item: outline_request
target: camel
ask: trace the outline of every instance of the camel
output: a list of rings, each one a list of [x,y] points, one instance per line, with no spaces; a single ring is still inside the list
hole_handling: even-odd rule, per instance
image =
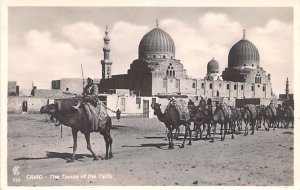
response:
[[[194,129],[196,133],[196,139],[198,139],[198,135],[200,132],[200,139],[202,139],[203,133],[203,132],[206,128],[207,131],[205,139],[206,137],[206,140],[209,135],[210,137],[211,122],[212,110],[208,108],[204,107],[194,107],[191,111],[191,118],[194,123]],[[202,130],[201,127],[201,126],[203,126]]]
[[[185,141],[187,136],[187,133],[189,133],[190,139],[188,145],[191,145],[191,137],[190,120],[190,116],[188,112],[186,113],[187,117],[184,119],[180,119],[180,112],[173,103],[170,102],[167,107],[164,113],[162,113],[161,108],[160,109],[161,104],[155,103],[151,104],[151,106],[154,111],[154,115],[156,115],[158,117],[159,121],[163,122],[168,130],[168,133],[169,149],[174,149],[173,136],[172,131],[173,133],[174,129],[178,129],[180,125],[184,125],[185,127],[185,134],[183,142],[181,146],[179,147],[184,148]]]
[[[257,116],[256,117],[256,128],[258,131],[258,128],[261,128],[262,121],[264,120],[264,109],[265,109],[264,105],[260,105],[262,106],[257,106],[256,109]]]
[[[244,134],[245,136],[248,135],[248,123],[250,126],[252,131],[251,134],[252,135],[254,134],[254,130],[256,122],[257,113],[256,108],[254,105],[246,105],[243,110],[243,114],[242,116],[245,123],[245,130]]]
[[[277,117],[277,128],[283,128],[284,124],[284,108],[280,105],[278,105],[277,109],[276,107]]]
[[[292,129],[294,126],[294,111],[292,107],[293,106],[285,106],[284,110],[283,111],[283,119],[285,122],[285,128],[287,128],[288,127],[290,122],[292,123]]]
[[[228,126],[231,127],[230,125],[232,125],[233,117],[231,110],[228,106],[224,104],[219,104],[221,105],[217,105],[212,117],[212,120],[214,128],[212,142],[214,142],[214,138],[216,131],[217,124],[218,122],[221,126],[221,130],[220,128],[221,134],[221,141],[224,141],[225,139],[225,135],[227,132]],[[231,130],[232,136],[231,138],[234,139],[234,130]],[[223,128],[224,126],[224,130]]]
[[[276,108],[274,106],[270,106],[270,105],[265,108],[263,118],[264,116],[264,125],[267,131],[271,130],[268,128],[273,127],[273,130],[275,130],[275,127],[277,119],[277,115]],[[267,128],[265,124],[265,123],[267,122]]]
[[[60,123],[64,125],[72,128],[73,144],[73,154],[71,160],[66,161],[69,163],[75,161],[75,158],[77,146],[77,134],[79,130],[84,134],[86,141],[87,145],[87,149],[91,152],[94,158],[93,160],[99,160],[98,156],[93,152],[90,141],[90,132],[98,132],[105,137],[104,138],[106,145],[106,153],[105,158],[106,160],[113,157],[112,150],[112,139],[110,134],[110,130],[112,125],[111,119],[105,111],[105,113],[101,112],[99,115],[100,119],[95,116],[88,115],[88,109],[91,109],[89,103],[85,103],[76,110],[70,111],[67,113],[62,111],[58,109],[58,104],[49,104],[47,101],[47,105],[41,107],[40,112],[41,114],[46,113],[57,119]],[[99,109],[98,105],[99,106],[103,106],[99,100],[95,109]]]

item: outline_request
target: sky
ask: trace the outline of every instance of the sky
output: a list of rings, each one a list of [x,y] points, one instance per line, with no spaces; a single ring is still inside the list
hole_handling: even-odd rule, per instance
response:
[[[260,54],[260,66],[271,75],[273,90],[276,94],[284,93],[286,77],[290,82],[290,91],[293,92],[294,79],[293,74],[293,8],[278,8],[238,7],[232,8],[198,7],[60,7],[8,7],[8,81],[16,81],[21,89],[30,88],[33,84],[40,89],[51,89],[51,81],[63,78],[81,78],[81,63],[84,71],[84,77],[101,78],[101,66],[100,62],[103,57],[103,39],[106,25],[108,25],[110,39],[112,70],[113,75],[127,73],[133,60],[137,59],[139,42],[145,34],[156,26],[156,19],[158,19],[160,28],[169,33],[175,44],[176,51],[175,58],[180,60],[186,70],[188,75],[195,78],[201,78],[205,77],[207,64],[213,57],[220,63],[220,72],[228,66],[228,55],[230,48],[242,38],[244,28],[246,32],[246,38],[256,46]]]

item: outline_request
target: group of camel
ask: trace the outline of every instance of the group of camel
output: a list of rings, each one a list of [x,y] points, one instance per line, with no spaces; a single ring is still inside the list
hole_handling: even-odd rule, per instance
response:
[[[163,114],[161,108],[161,104],[153,103],[151,106],[159,121],[163,122],[168,130],[167,136],[169,141],[169,149],[174,149],[173,138],[178,137],[179,130],[181,125],[184,125],[185,129],[184,137],[182,145],[179,147],[183,148],[188,134],[190,138],[188,145],[191,145],[192,132],[191,123],[194,123],[194,129],[197,139],[200,132],[200,140],[202,137],[203,131],[207,130],[206,137],[211,136],[211,130],[213,128],[211,142],[214,142],[217,124],[220,124],[221,141],[225,140],[225,136],[227,133],[231,133],[231,138],[234,138],[236,126],[240,132],[242,129],[242,124],[244,121],[244,135],[248,135],[248,126],[250,126],[252,136],[256,127],[257,131],[263,124],[267,132],[272,126],[274,131],[276,127],[288,127],[290,123],[294,124],[294,112],[292,107],[288,105],[280,106],[276,107],[272,105],[264,106],[246,105],[241,108],[237,108],[223,103],[218,104],[214,107],[206,104],[206,101],[202,99],[197,106],[190,104],[186,105],[187,109],[182,109],[178,108],[179,100],[174,99],[169,102]],[[180,117],[183,112],[188,112],[186,117]]]
[[[244,120],[245,126],[245,135],[248,135],[248,125],[250,126],[253,134],[255,126],[258,128],[263,123],[267,131],[272,126],[275,130],[275,126],[283,125],[288,126],[289,122],[293,122],[293,110],[291,106],[285,106],[280,108],[276,108],[271,106],[263,107],[257,107],[252,105],[248,105],[240,109],[224,104],[218,104],[213,112],[212,106],[206,105],[205,101],[200,101],[199,106],[181,104],[181,107],[178,107],[180,101],[173,99],[168,105],[163,114],[161,108],[161,104],[153,103],[151,106],[159,120],[164,123],[168,130],[169,149],[173,149],[174,145],[173,140],[174,136],[173,131],[175,130],[179,132],[179,125],[185,125],[185,133],[183,142],[180,148],[184,147],[187,134],[190,137],[188,145],[192,145],[192,136],[191,123],[194,123],[194,129],[196,133],[196,138],[198,138],[198,133],[200,133],[200,138],[202,138],[203,131],[207,130],[206,138],[211,135],[211,127],[213,127],[213,132],[212,141],[214,141],[217,125],[217,124],[221,124],[221,140],[225,140],[225,136],[228,131],[230,131],[233,139],[234,138],[235,128],[242,129],[242,123]],[[77,107],[68,112],[60,110],[57,103],[51,104],[48,101],[46,105],[41,107],[40,113],[44,114],[45,113],[56,119],[59,123],[72,128],[73,144],[73,151],[72,158],[66,162],[71,162],[75,161],[77,145],[77,135],[80,130],[84,134],[87,144],[87,148],[93,156],[94,160],[98,160],[99,158],[92,149],[90,141],[90,132],[98,132],[104,136],[106,147],[106,153],[104,159],[109,159],[113,157],[112,150],[112,138],[110,132],[112,125],[111,117],[107,113],[105,107],[101,101],[98,102],[96,107],[87,102],[83,103],[82,106]]]

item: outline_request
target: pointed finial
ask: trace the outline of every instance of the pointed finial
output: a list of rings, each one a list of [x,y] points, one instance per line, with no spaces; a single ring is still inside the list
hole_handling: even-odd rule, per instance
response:
[[[106,25],[106,28],[105,33],[108,34],[108,25]]]
[[[159,25],[158,18],[156,18],[156,27],[160,26]]]
[[[287,77],[287,83],[289,81]]]
[[[245,39],[245,28],[243,31],[243,39]]]

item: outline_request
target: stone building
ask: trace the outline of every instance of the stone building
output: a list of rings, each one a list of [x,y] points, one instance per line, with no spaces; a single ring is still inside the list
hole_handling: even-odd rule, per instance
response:
[[[16,81],[8,81],[8,96],[18,96],[19,94],[19,86],[18,86]]]
[[[106,35],[104,39],[105,45],[103,49],[104,53],[104,60],[101,61],[102,67],[102,78],[99,85],[100,92],[104,92],[110,89],[127,89],[138,92],[142,96],[184,95],[193,96],[216,97],[224,97],[228,99],[245,98],[272,98],[272,93],[271,76],[260,66],[259,53],[255,45],[245,39],[245,31],[242,39],[232,46],[229,52],[228,59],[228,66],[223,72],[221,77],[219,72],[219,64],[214,58],[207,63],[207,74],[203,79],[199,79],[188,76],[184,67],[180,60],[176,59],[175,54],[175,45],[173,40],[169,34],[163,30],[157,25],[156,27],[143,36],[139,45],[138,58],[132,62],[128,70],[127,74],[119,75],[110,75],[112,62],[109,58],[108,43],[108,31],[106,30]]]

